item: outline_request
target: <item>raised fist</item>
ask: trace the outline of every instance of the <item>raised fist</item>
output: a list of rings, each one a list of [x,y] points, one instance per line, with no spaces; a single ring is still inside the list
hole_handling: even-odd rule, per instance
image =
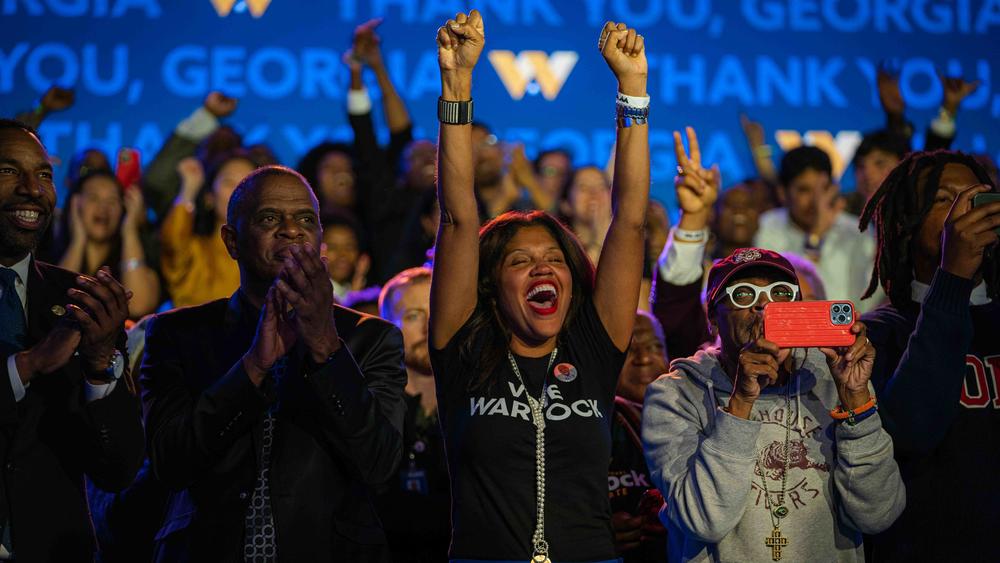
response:
[[[898,74],[894,73],[887,63],[883,63],[878,69],[876,82],[880,103],[885,113],[889,115],[902,115],[905,110],[905,104],[901,93]]]
[[[41,100],[41,104],[45,110],[49,112],[62,111],[72,106],[75,100],[75,95],[74,90],[53,86],[46,91]]]
[[[483,49],[485,42],[483,20],[478,10],[472,10],[468,15],[461,13],[456,14],[455,18],[446,22],[437,32],[438,55],[441,72],[460,72],[471,73],[475,66]]]
[[[200,190],[205,178],[204,169],[200,161],[195,157],[188,157],[181,160],[177,166],[177,170],[181,183],[181,191],[192,198]]]
[[[220,92],[216,91],[212,91],[206,97],[203,104],[205,108],[217,118],[221,118],[229,116],[235,111],[238,99],[226,96]]]
[[[629,28],[623,23],[615,23],[608,21],[602,30],[598,46],[600,51],[621,85],[631,91],[620,90],[627,95],[644,96],[648,69],[643,36],[636,33],[634,29]]]
[[[125,210],[122,227],[123,231],[131,230],[133,232],[139,228],[145,219],[145,205],[141,190],[138,186],[132,186],[124,192],[124,206]]]

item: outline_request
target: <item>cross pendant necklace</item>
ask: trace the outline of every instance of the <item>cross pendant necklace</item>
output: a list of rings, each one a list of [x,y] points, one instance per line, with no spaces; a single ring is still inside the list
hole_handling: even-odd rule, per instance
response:
[[[766,538],[765,543],[767,546],[771,548],[772,560],[775,561],[779,561],[782,557],[781,551],[782,547],[786,547],[789,539],[782,537],[779,527],[775,527],[770,536]]]

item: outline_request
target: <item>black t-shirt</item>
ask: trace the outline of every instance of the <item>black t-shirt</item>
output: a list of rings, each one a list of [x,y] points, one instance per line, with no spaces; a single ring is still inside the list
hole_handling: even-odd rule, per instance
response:
[[[389,544],[393,561],[397,563],[435,563],[445,560],[450,539],[450,494],[443,439],[436,412],[428,416],[422,408],[420,395],[405,395],[407,412],[403,428],[403,459],[395,477],[375,487],[375,505]]]
[[[616,409],[612,431],[612,455],[608,473],[608,495],[612,512],[626,512],[634,516],[638,514],[641,501],[646,492],[654,488],[651,483],[641,444],[641,412],[622,398],[616,401]],[[666,563],[666,534],[658,536],[651,536],[636,548],[621,554],[624,563]]]
[[[469,337],[468,323],[459,330],[443,350],[430,350],[437,385],[439,413],[444,431],[452,488],[452,558],[527,560],[531,554],[531,540],[536,521],[535,431],[525,393],[507,361],[497,367],[495,385],[469,390],[478,369],[476,365],[464,365],[459,359],[459,345]],[[593,561],[615,558],[607,487],[614,391],[625,354],[615,347],[589,300],[561,337],[552,372],[562,370],[559,379],[550,372],[545,380],[547,400],[545,438],[546,455],[545,536],[549,544],[549,558],[561,561]],[[515,357],[529,394],[537,399],[541,394],[542,382],[549,359],[549,354],[539,358]],[[574,378],[562,374],[566,367],[568,363],[576,369]],[[480,350],[488,343],[474,342],[474,349]]]

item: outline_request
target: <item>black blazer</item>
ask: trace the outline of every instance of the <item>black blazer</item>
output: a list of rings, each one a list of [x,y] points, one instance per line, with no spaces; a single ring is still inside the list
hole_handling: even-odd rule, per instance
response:
[[[137,398],[130,392],[128,367],[109,397],[85,403],[83,370],[76,355],[58,372],[39,376],[30,383],[22,400],[15,403],[7,369],[7,357],[5,353],[0,362],[0,448],[3,478],[0,482],[0,517],[11,522],[14,552],[19,563],[92,561],[95,548],[93,528],[87,505],[84,474],[100,487],[112,491],[121,490],[130,484],[143,459],[143,437]],[[27,282],[28,347],[35,345],[49,332],[57,320],[53,307],[67,305],[66,290],[75,285],[75,273],[41,262],[32,261]],[[123,330],[116,345],[125,357],[125,335]]]
[[[263,420],[268,409],[277,399],[278,407],[270,477],[272,504],[277,527],[278,558],[283,562],[350,560],[379,561],[388,559],[384,534],[370,501],[368,486],[391,478],[401,458],[405,376],[401,333],[392,324],[336,305],[335,321],[344,345],[324,366],[308,366],[302,347],[292,350],[279,387],[268,378],[260,389],[252,385],[240,360],[252,343],[259,314],[238,290],[234,297],[158,315],[147,327],[145,357],[140,371],[148,454],[156,477],[173,490],[163,526],[157,536],[156,561],[242,562],[245,515],[256,479]]]

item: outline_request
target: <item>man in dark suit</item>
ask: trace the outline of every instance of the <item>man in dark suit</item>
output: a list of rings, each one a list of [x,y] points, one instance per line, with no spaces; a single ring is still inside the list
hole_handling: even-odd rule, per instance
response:
[[[173,490],[157,546],[157,561],[381,561],[389,559],[384,536],[369,499],[368,486],[392,477],[402,452],[403,389],[406,381],[401,334],[392,324],[333,304],[332,289],[318,249],[321,238],[317,201],[305,179],[291,169],[273,166],[259,169],[244,179],[232,194],[222,235],[231,256],[240,264],[241,288],[230,298],[158,315],[149,325],[141,378],[148,450],[155,475]]]
[[[50,223],[56,198],[48,155],[34,131],[19,122],[0,119],[0,372],[0,553],[0,560],[13,559],[20,563],[52,561],[91,561],[96,547],[84,489],[84,475],[106,490],[120,490],[130,483],[142,460],[143,442],[137,398],[129,391],[124,329],[129,295],[104,267],[93,277],[79,275],[33,259],[33,253]]]

